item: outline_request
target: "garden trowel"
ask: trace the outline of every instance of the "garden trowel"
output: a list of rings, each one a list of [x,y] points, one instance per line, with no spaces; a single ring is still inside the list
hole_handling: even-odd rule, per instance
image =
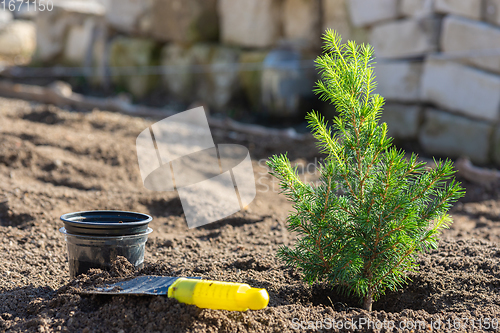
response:
[[[266,308],[269,301],[269,295],[265,289],[253,288],[247,284],[205,280],[198,278],[168,277],[159,276],[140,276],[131,280],[120,282],[97,288],[82,291],[82,294],[130,295],[168,295],[169,298],[174,298],[182,303],[195,305],[201,308],[235,311],[258,310]]]

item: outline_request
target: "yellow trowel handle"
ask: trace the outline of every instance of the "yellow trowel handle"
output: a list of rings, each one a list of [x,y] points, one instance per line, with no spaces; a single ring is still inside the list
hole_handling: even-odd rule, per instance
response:
[[[268,304],[269,300],[269,295],[265,289],[252,288],[247,284],[194,279],[178,278],[170,287],[168,291],[168,297],[177,299],[179,302],[196,305],[201,308],[235,311],[257,310],[265,308]]]

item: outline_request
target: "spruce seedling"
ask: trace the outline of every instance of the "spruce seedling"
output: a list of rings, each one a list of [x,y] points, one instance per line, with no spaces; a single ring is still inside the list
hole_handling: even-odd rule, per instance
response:
[[[321,76],[314,90],[322,100],[332,102],[338,113],[330,127],[320,113],[312,112],[308,114],[307,119],[313,135],[317,139],[321,152],[327,156],[318,168],[320,175],[319,183],[314,185],[305,183],[298,176],[297,169],[292,167],[286,155],[275,155],[267,162],[272,174],[279,179],[282,191],[294,203],[292,212],[288,218],[288,229],[298,234],[297,243],[292,247],[282,247],[277,255],[289,265],[301,268],[306,282],[327,281],[349,294],[354,294],[363,299],[363,308],[371,311],[373,302],[388,290],[397,290],[408,281],[408,273],[416,271],[418,252],[437,248],[437,237],[441,229],[449,227],[452,221],[447,212],[451,207],[465,193],[459,182],[455,182],[452,161],[435,161],[435,168],[426,168],[424,163],[418,161],[416,154],[406,159],[404,152],[393,147],[391,138],[387,138],[387,127],[386,123],[378,124],[384,100],[380,95],[373,93],[376,85],[373,72],[373,48],[369,45],[358,45],[352,41],[342,44],[341,38],[336,32],[329,30],[324,35],[324,52],[315,60]]]

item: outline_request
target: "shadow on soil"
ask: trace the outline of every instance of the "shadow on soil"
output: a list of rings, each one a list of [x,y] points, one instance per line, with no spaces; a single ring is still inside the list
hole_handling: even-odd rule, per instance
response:
[[[153,216],[160,216],[164,217],[173,216],[180,216],[184,214],[181,202],[179,196],[171,199],[163,199],[165,198],[157,199],[144,199],[140,200],[141,204],[147,207],[149,214]]]
[[[0,202],[0,226],[13,226],[18,228],[23,229],[32,225],[33,224],[29,223],[35,219],[30,214],[24,213],[14,214],[10,209],[8,202]]]
[[[47,106],[44,107],[37,111],[33,111],[22,116],[21,118],[28,121],[42,123],[51,125],[58,124],[64,122],[64,119],[61,118],[58,113]]]
[[[234,217],[230,217],[221,220],[217,222],[212,223],[202,226],[198,227],[198,229],[203,230],[212,230],[221,228],[225,226],[226,225],[230,225],[234,227],[238,227],[242,226],[246,224],[251,224],[256,223],[262,221],[262,217],[256,218]]]
[[[53,298],[57,292],[48,287],[38,287],[36,288],[31,285],[27,286],[19,287],[0,293],[0,330],[2,330],[2,320],[6,321],[11,320],[17,317],[26,320],[31,320],[36,317],[40,310],[44,307],[46,302]],[[15,330],[15,326],[9,328]]]

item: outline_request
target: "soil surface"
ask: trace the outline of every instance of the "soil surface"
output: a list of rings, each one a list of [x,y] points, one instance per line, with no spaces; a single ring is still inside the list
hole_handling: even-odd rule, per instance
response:
[[[500,331],[500,201],[496,185],[486,189],[464,181],[468,195],[451,210],[455,223],[444,234],[438,250],[420,256],[420,270],[410,275],[411,281],[401,291],[389,293],[376,302],[372,312],[361,311],[358,299],[346,298],[324,283],[309,285],[303,282],[300,271],[284,266],[274,255],[279,247],[293,243],[295,236],[286,230],[286,216],[291,207],[269,175],[262,161],[272,154],[288,151],[292,161],[305,168],[302,177],[314,181],[316,176],[313,164],[318,155],[313,143],[280,142],[221,130],[213,130],[215,143],[239,143],[249,148],[253,160],[258,193],[253,203],[244,210],[221,221],[194,229],[187,229],[180,201],[175,193],[150,192],[143,187],[137,163],[134,139],[153,121],[98,111],[87,113],[70,112],[50,106],[9,99],[0,99],[0,255],[0,331],[67,332],[265,332],[327,331],[333,324],[336,331],[398,332],[426,331],[461,332]],[[154,230],[147,243],[144,268],[136,271],[122,260],[115,263],[111,272],[95,270],[71,280],[69,276],[65,239],[58,229],[63,226],[58,216],[68,212],[96,209],[111,209],[143,212],[154,216],[151,226]],[[269,308],[259,311],[235,312],[200,309],[164,297],[86,296],[79,294],[82,288],[144,274],[172,276],[201,276],[208,279],[246,283],[254,287],[266,288],[270,296]]]

